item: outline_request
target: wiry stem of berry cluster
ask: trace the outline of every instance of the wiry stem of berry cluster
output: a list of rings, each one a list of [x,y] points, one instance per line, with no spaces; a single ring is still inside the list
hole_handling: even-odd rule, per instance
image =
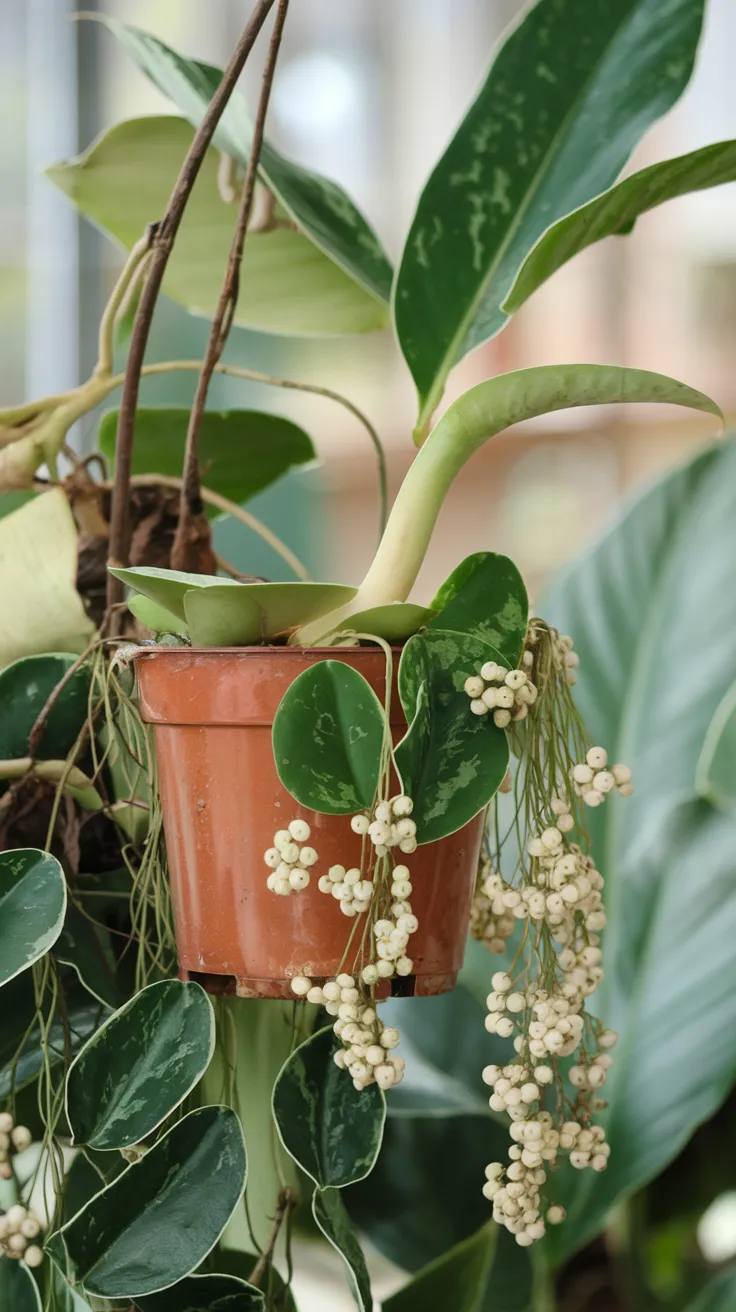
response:
[[[606,1079],[617,1035],[588,1013],[585,1003],[603,979],[600,933],[606,921],[602,898],[603,880],[590,855],[583,808],[602,804],[613,790],[628,796],[633,790],[630,768],[619,764],[608,769],[606,750],[593,744],[574,706],[571,690],[577,662],[571,641],[537,619],[531,622],[520,670],[508,672],[484,666],[477,676],[492,688],[508,687],[522,713],[516,713],[507,696],[500,705],[509,712],[511,744],[518,761],[513,784],[513,816],[504,831],[496,799],[492,834],[482,860],[470,931],[493,952],[504,952],[507,940],[519,928],[521,938],[511,967],[493,975],[486,1025],[488,1032],[512,1039],[516,1058],[504,1066],[486,1066],[482,1079],[492,1087],[491,1110],[509,1115],[511,1140],[508,1163],[489,1164],[483,1192],[493,1203],[494,1219],[512,1232],[523,1247],[543,1237],[546,1224],[564,1221],[564,1208],[544,1205],[543,1193],[548,1171],[565,1152],[574,1168],[605,1169],[610,1151],[603,1128],[593,1123],[593,1115],[607,1105],[598,1095]],[[474,684],[466,689],[477,715],[499,707],[498,692],[488,695]],[[516,853],[513,871],[502,873],[502,859],[510,848]],[[536,690],[518,702],[518,691],[530,685]],[[486,695],[485,711],[476,705]]]

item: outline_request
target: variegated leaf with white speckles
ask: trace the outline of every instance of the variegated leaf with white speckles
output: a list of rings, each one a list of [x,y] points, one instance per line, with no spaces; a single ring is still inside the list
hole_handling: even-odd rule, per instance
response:
[[[180,1104],[204,1073],[212,1056],[215,1035],[213,1010],[209,1000],[199,984],[167,980],[152,984],[134,996],[95,1033],[69,1068],[66,1091],[67,1113],[75,1143],[99,1149],[120,1149],[137,1143],[154,1130],[172,1110]]]
[[[352,1291],[357,1305],[361,1312],[372,1312],[373,1304],[369,1275],[364,1255],[357,1236],[344,1205],[338,1189],[334,1187],[316,1189],[312,1201],[313,1215],[321,1231],[343,1258],[347,1267]]]
[[[273,1110],[280,1137],[287,1151],[318,1186],[344,1187],[363,1178],[371,1171],[380,1147],[386,1111],[384,1094],[375,1084],[360,1091],[356,1090],[349,1075],[334,1064],[333,1055],[340,1045],[329,1026],[302,1043],[286,1061],[275,1083],[273,1094]]]
[[[3,851],[0,855],[0,985],[6,983],[39,959],[53,946],[63,927],[67,900],[66,883],[61,865],[51,854],[37,849],[27,848]]]
[[[323,814],[350,814],[370,806],[373,802],[378,781],[384,734],[384,713],[377,696],[362,675],[342,661],[324,660],[304,670],[287,689],[278,708],[273,725],[273,753],[279,777],[292,796],[303,805]]]
[[[705,0],[540,0],[512,31],[499,52],[476,99],[427,182],[410,229],[396,281],[394,303],[397,335],[419,392],[418,440],[423,438],[452,366],[473,348],[499,331],[508,319],[501,306],[525,257],[548,226],[612,184],[641,135],[677,100],[690,77],[701,27]]]
[[[245,1146],[239,1120],[231,1108],[213,1106],[195,1110],[183,1118],[142,1157],[95,1197],[45,1244],[58,1266],[89,1292],[104,1298],[134,1298],[166,1288],[195,1270],[217,1241],[243,1193],[246,1176]]]
[[[478,552],[464,559],[444,583],[431,603],[431,608],[438,613],[428,624],[428,628],[457,632],[474,636],[496,648],[505,662],[514,667],[518,666],[528,626],[528,598],[522,578],[515,564],[506,556],[489,552]]]

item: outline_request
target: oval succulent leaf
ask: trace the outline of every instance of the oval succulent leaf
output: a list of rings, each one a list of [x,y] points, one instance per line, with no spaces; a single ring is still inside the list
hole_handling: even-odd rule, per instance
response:
[[[273,1093],[273,1113],[281,1140],[287,1151],[317,1185],[341,1188],[363,1178],[371,1171],[380,1147],[386,1111],[385,1097],[376,1084],[359,1092],[332,1060],[337,1044],[331,1028],[325,1028],[301,1044],[286,1061],[275,1083]]]
[[[255,1287],[233,1276],[215,1274],[211,1275],[193,1275],[165,1290],[147,1297],[136,1299],[136,1305],[140,1312],[262,1312],[265,1307],[265,1298],[263,1293]]]
[[[141,623],[155,633],[169,633],[186,635],[188,631],[185,621],[171,611],[143,595],[136,593],[127,598],[128,609]]]
[[[427,1307],[452,1308],[454,1312],[482,1312],[497,1240],[497,1226],[488,1221],[480,1230],[416,1274],[413,1279],[382,1304],[382,1312],[426,1312]]]
[[[463,685],[468,677],[475,674],[489,660],[505,661],[490,645],[474,637],[432,627],[410,639],[403,652],[399,669],[399,691],[410,728],[393,753],[405,792],[410,794],[414,803],[412,817],[417,825],[417,841],[425,844],[457,831],[487,805],[502,781],[508,766],[508,747],[505,731],[496,727],[490,714],[482,718],[473,714]]]
[[[118,568],[110,567],[110,572],[127,586],[164,608],[186,624],[186,616],[183,603],[185,594],[193,589],[204,589],[210,587],[227,587],[238,588],[243,586],[236,581],[214,575],[190,573],[149,566],[142,566],[130,568]]]
[[[529,610],[528,596],[519,570],[508,557],[490,552],[479,552],[464,559],[443,584],[430,605],[437,614],[427,627],[475,636],[495,647],[506,664],[513,668],[518,665],[526,636]]]
[[[209,1000],[199,984],[167,980],[149,985],[123,1006],[99,1029],[70,1066],[66,1089],[67,1113],[74,1141],[99,1149],[123,1149],[139,1142],[154,1130],[185,1098],[208,1067],[214,1047],[214,1014]]]
[[[430,622],[434,616],[434,610],[408,602],[395,602],[385,605],[371,608],[350,615],[346,621],[333,628],[326,627],[324,634],[317,638],[316,643],[330,633],[351,632],[382,638],[388,642],[403,642]]]
[[[0,985],[6,983],[43,956],[56,942],[63,927],[67,902],[66,883],[61,865],[52,855],[37,849],[16,849],[0,852]]]
[[[227,1107],[204,1107],[185,1116],[136,1163],[128,1168],[46,1243],[54,1260],[91,1294],[106,1298],[134,1298],[159,1291],[191,1274],[216,1243],[243,1193],[246,1174],[245,1146],[237,1115]]]
[[[268,583],[240,584],[236,587],[214,588],[193,590],[184,596],[184,609],[190,635],[194,646],[244,646],[261,644],[271,638],[287,634],[299,624],[306,623],[350,600],[357,590],[344,585],[313,582]]]
[[[0,759],[7,760],[29,756],[29,737],[47,700],[78,658],[74,654],[51,653],[22,658],[0,671]],[[58,695],[49,713],[40,739],[33,754],[38,759],[63,759],[69,753],[86,719],[90,680],[89,671],[83,667],[73,674]]]
[[[273,748],[276,767],[281,781],[295,799],[311,809],[328,814],[350,814],[372,805],[378,781],[384,738],[384,712],[378,698],[362,675],[344,663],[336,660],[324,660],[304,670],[284,694],[273,722]]]
[[[361,1312],[372,1312],[373,1304],[369,1275],[361,1246],[337,1188],[329,1187],[316,1189],[312,1201],[313,1215],[321,1231],[344,1260],[348,1269],[350,1283],[356,1303]]]

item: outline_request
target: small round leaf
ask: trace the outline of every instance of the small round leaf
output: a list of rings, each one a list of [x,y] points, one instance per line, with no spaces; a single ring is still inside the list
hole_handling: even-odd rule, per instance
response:
[[[44,955],[53,946],[63,927],[67,901],[66,884],[60,863],[50,854],[37,849],[15,849],[0,853],[0,985],[5,984]]]

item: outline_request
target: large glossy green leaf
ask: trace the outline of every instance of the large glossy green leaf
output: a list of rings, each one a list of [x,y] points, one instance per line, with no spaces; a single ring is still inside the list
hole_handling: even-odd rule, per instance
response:
[[[700,795],[732,814],[736,813],[736,682],[728,690],[716,711],[708,729],[696,770],[696,787]]]
[[[275,763],[281,781],[296,800],[316,811],[329,814],[349,814],[370,806],[373,802],[378,780],[384,737],[384,712],[378,698],[362,675],[344,663],[336,660],[323,660],[304,670],[286,690],[274,719],[272,736]]]
[[[399,669],[399,692],[410,729],[395,750],[395,761],[405,789],[413,798],[418,843],[432,842],[458,830],[487,805],[505,776],[509,760],[506,733],[494,725],[492,717],[473,716],[463,685],[470,675],[477,674],[484,662],[501,658],[492,646],[474,637],[433,627],[411,638],[404,649]]]
[[[511,668],[518,665],[527,631],[529,606],[526,590],[518,569],[508,557],[490,552],[479,552],[465,558],[446,580],[431,603],[432,609],[438,612],[428,627],[472,635],[494,646]]]
[[[273,1112],[281,1140],[287,1151],[318,1186],[343,1187],[363,1178],[371,1171],[380,1148],[386,1111],[385,1097],[376,1084],[359,1092],[332,1059],[338,1042],[328,1026],[300,1045],[284,1064],[273,1089]]]
[[[337,184],[286,159],[266,141],[261,150],[259,175],[300,230],[353,278],[377,297],[387,300],[390,293],[392,270],[377,237],[345,192]],[[160,90],[173,101],[194,126],[198,126],[222,77],[221,69],[182,56],[151,34],[111,18],[100,16],[127,51]],[[230,99],[216,130],[214,141],[226,154],[246,165],[249,157],[252,127],[245,101],[237,89]]]
[[[56,488],[35,498],[0,520],[0,594],[4,601],[0,613],[0,669],[23,656],[57,651],[80,653],[86,648],[95,626],[88,617],[76,588],[78,533],[64,489]]]
[[[732,586],[731,562],[736,544],[736,446],[729,442],[701,454],[647,491],[593,550],[572,565],[540,605],[541,614],[573,636],[581,659],[577,699],[596,742],[633,767],[636,792],[625,804],[614,798],[590,821],[595,855],[607,882],[606,978],[594,1000],[596,1013],[621,1034],[605,1093],[610,1106],[604,1114],[612,1150],[609,1169],[560,1179],[559,1190],[569,1205],[568,1220],[553,1238],[558,1252],[580,1243],[601,1226],[612,1204],[657,1174],[678,1153],[696,1127],[717,1109],[736,1076],[736,1052],[724,1038],[736,1026],[736,967],[733,950],[736,925],[736,825],[706,802],[695,800],[696,769],[706,731],[733,678],[733,652],[736,645],[736,594]]]
[[[42,1312],[42,1304],[38,1288],[28,1268],[21,1261],[0,1255],[0,1307],[5,1312]]]
[[[199,463],[206,486],[237,503],[245,502],[281,477],[292,468],[314,459],[315,453],[311,440],[303,429],[288,419],[272,414],[251,410],[207,411],[203,414],[199,445]],[[156,407],[137,409],[132,470],[135,475],[153,473],[177,477],[181,475],[189,413],[189,409]],[[99,432],[99,448],[110,460],[114,460],[119,412],[113,409],[102,417]],[[210,507],[207,512],[216,515],[222,512]]]
[[[283,583],[257,583],[193,591],[185,594],[183,604],[189,632],[194,646],[242,646],[257,645],[279,636],[288,635],[297,625],[308,622],[354,596],[356,589],[344,585],[312,582],[287,582]]]
[[[610,235],[630,233],[639,215],[681,195],[720,185],[736,179],[736,142],[726,140],[640,170],[555,223],[541,236],[522,264],[503,306],[505,313],[514,313],[535,290],[561,266],[588,246]]]
[[[48,698],[77,659],[75,655],[63,653],[50,653],[22,658],[0,672],[0,759],[22,758],[29,755],[29,737],[37,718]],[[45,727],[34,754],[39,759],[65,759],[86,720],[90,678],[87,669],[80,668],[71,677],[58,696],[46,720]]]
[[[243,1193],[246,1173],[245,1147],[237,1115],[226,1107],[206,1107],[189,1113],[135,1164],[127,1169],[47,1242],[47,1248],[62,1270],[68,1269],[89,1293],[108,1298],[133,1298],[163,1289],[191,1273],[213,1247]]]
[[[110,572],[122,581],[127,586],[142,594],[186,623],[186,617],[183,603],[185,594],[194,588],[225,587],[237,588],[243,586],[234,580],[213,575],[199,574],[170,570],[158,567],[141,566],[133,568],[110,568]]]
[[[140,1312],[261,1312],[265,1307],[264,1295],[257,1288],[229,1275],[193,1275],[161,1292],[135,1300]]]
[[[312,1202],[313,1215],[321,1231],[343,1258],[347,1267],[352,1291],[357,1305],[361,1312],[372,1312],[373,1304],[369,1275],[362,1249],[337,1187],[316,1188]]]
[[[67,900],[66,883],[61,865],[51,854],[32,848],[6,850],[0,854],[0,985],[8,982],[48,952],[58,938],[63,926]]]
[[[454,1312],[482,1312],[497,1239],[497,1228],[490,1220],[476,1234],[465,1240],[425,1268],[382,1305],[383,1312],[425,1312],[429,1308],[452,1308]]]
[[[386,304],[350,276],[308,238],[292,227],[283,211],[274,216],[282,222],[271,232],[251,232],[245,245],[241,282],[248,292],[239,298],[235,321],[242,326],[265,332],[292,335],[324,335],[367,332],[387,327]],[[157,116],[127,120],[102,135],[80,157],[58,163],[45,172],[84,215],[129,251],[154,216],[162,216],[183,160],[192,140],[193,128],[182,118]],[[195,183],[164,278],[163,289],[176,301],[195,313],[210,315],[214,310],[227,262],[235,219],[234,209],[221,198],[218,188],[218,151],[210,147]]]
[[[67,1113],[74,1141],[99,1149],[118,1149],[134,1145],[151,1133],[186,1097],[210,1063],[214,1045],[214,1016],[208,997],[198,984],[166,979],[148,986],[123,1006],[97,1031],[69,1068],[66,1091]]]
[[[731,1265],[714,1277],[699,1296],[692,1303],[688,1305],[687,1312],[731,1312],[736,1305],[736,1266]]]
[[[611,185],[644,131],[676,101],[690,77],[702,21],[704,0],[593,0],[540,0],[511,32],[492,65],[486,81],[425,186],[408,235],[395,288],[395,316],[398,338],[418,389],[420,404],[418,431],[420,439],[441,396],[449,370],[470,350],[499,331],[508,319],[501,306],[525,257],[548,226]]]
[[[115,960],[110,948],[109,938],[104,931],[79,909],[72,901],[68,901],[63,928],[54,946],[54,955],[57,960],[72,967],[87,991],[103,1004],[114,1008],[119,1006],[123,1000],[121,990],[116,977]]]

